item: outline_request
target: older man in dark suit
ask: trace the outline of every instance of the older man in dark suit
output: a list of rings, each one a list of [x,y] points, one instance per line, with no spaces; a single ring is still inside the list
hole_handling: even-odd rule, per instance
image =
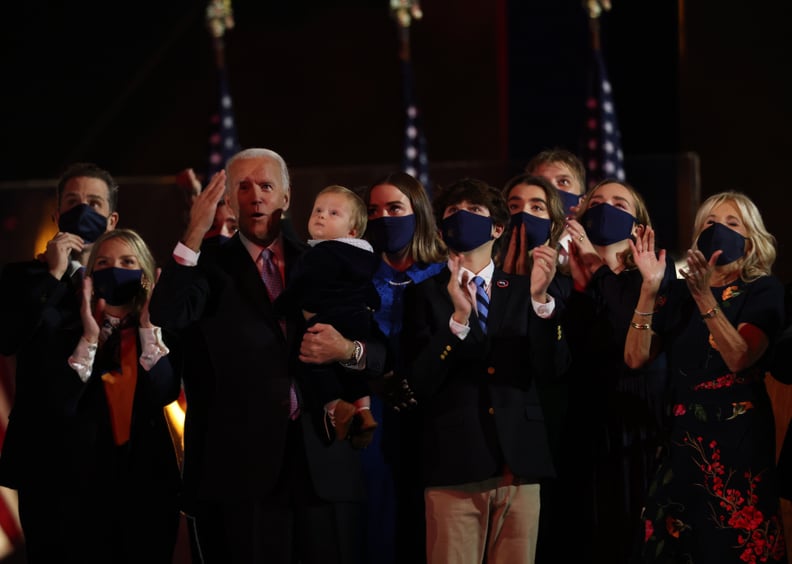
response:
[[[271,305],[288,277],[290,267],[305,248],[289,231],[283,215],[288,209],[291,196],[288,169],[279,154],[266,149],[248,149],[234,156],[194,201],[186,234],[174,251],[174,260],[164,269],[151,301],[152,320],[166,329],[180,331],[184,360],[184,382],[187,401],[184,472],[185,507],[193,516],[198,547],[205,562],[240,563],[335,563],[358,562],[362,545],[360,516],[362,488],[359,454],[348,442],[322,443],[319,431],[321,406],[310,393],[310,386],[298,381],[297,360],[314,363],[341,362],[362,377],[383,373],[384,345],[347,341],[332,326],[316,324],[307,333],[299,310],[279,318]],[[239,233],[211,252],[199,252],[204,234],[211,227],[217,204],[226,189],[239,224]]]

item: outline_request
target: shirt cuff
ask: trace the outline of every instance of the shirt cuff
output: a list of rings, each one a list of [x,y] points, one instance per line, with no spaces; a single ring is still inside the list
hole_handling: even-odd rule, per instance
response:
[[[141,354],[139,361],[143,368],[148,371],[163,357],[169,354],[169,350],[162,340],[161,327],[155,327],[147,328],[139,327],[139,333],[141,344]]]
[[[196,252],[182,243],[183,242],[178,242],[173,252],[173,259],[179,264],[183,266],[196,266],[201,252]]]
[[[96,355],[97,347],[97,343],[91,344],[83,337],[81,337],[74,351],[68,360],[69,366],[76,371],[80,379],[83,383],[87,382],[92,372],[94,360]]]
[[[456,336],[461,340],[464,340],[468,335],[470,330],[470,326],[461,324],[455,321],[452,316],[449,322],[449,327],[452,333]]]
[[[555,301],[553,297],[548,294],[549,301],[546,303],[541,303],[531,298],[533,308],[538,317],[544,319],[548,319],[552,317],[554,313],[555,307]]]

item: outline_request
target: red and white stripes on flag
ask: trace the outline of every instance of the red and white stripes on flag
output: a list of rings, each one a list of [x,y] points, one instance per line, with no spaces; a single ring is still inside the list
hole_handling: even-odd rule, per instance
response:
[[[584,133],[583,158],[586,170],[588,189],[605,178],[613,178],[623,181],[625,177],[620,131],[612,97],[612,88],[607,73],[601,51],[593,48],[589,72],[588,95],[586,101],[586,119]]]
[[[401,60],[403,84],[403,99],[405,111],[405,128],[403,146],[402,171],[418,179],[431,196],[428,160],[425,137],[422,128],[419,110],[415,101],[413,69],[410,60]]]

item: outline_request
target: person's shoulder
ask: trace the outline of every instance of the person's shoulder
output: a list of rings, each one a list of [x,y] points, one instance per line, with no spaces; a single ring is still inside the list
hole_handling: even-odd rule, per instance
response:
[[[766,291],[777,293],[783,297],[786,293],[787,289],[780,279],[774,275],[770,274],[768,275],[761,276],[747,283],[749,287]]]
[[[45,262],[35,259],[30,260],[7,263],[0,268],[0,278],[5,279],[31,275],[35,275],[48,272],[48,267]]]

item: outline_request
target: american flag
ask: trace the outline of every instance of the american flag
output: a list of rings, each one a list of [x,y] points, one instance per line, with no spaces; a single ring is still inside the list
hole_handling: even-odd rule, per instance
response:
[[[584,147],[582,152],[586,168],[588,189],[605,178],[615,178],[623,181],[625,177],[621,137],[613,102],[611,88],[601,51],[597,49],[593,49],[589,80],[589,88],[586,103],[586,120],[584,132]]]
[[[212,114],[210,121],[209,154],[207,176],[208,181],[214,174],[224,168],[226,161],[240,149],[234,117],[233,108],[227,77],[224,68],[218,68],[219,86],[219,103],[218,112]]]
[[[414,89],[414,81],[411,61],[402,59],[403,93],[403,98],[405,110],[405,128],[403,150],[402,170],[420,181],[431,197],[431,192],[426,141],[421,127],[420,116],[415,100]]]

